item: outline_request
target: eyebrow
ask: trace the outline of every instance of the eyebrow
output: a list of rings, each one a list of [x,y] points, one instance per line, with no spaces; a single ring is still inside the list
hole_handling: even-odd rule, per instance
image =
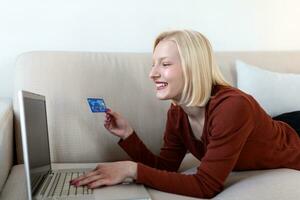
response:
[[[158,60],[160,61],[166,58],[170,58],[166,56],[164,57],[160,57]],[[152,63],[154,61],[152,58]]]

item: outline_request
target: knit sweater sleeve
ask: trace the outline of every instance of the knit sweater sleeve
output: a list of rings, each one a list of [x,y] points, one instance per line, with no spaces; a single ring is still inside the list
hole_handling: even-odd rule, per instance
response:
[[[243,146],[254,126],[253,111],[251,104],[243,97],[237,97],[233,96],[223,100],[219,104],[215,106],[214,110],[210,113],[211,117],[209,121],[209,143],[205,154],[199,167],[198,165],[196,174],[188,175],[178,173],[155,169],[138,162],[137,177],[137,182],[167,192],[190,196],[201,198],[211,198],[221,191],[222,191],[225,180],[234,167],[236,163]]]
[[[161,148],[159,156],[153,154],[145,145],[139,138],[135,132],[124,140],[120,140],[118,144],[123,148],[132,159],[136,162],[142,163],[153,168],[161,169],[171,171],[177,171],[186,153],[186,149],[180,137],[178,129],[173,125],[177,123],[178,116],[172,107],[172,105],[168,112],[167,121],[164,136],[164,143],[162,148]]]

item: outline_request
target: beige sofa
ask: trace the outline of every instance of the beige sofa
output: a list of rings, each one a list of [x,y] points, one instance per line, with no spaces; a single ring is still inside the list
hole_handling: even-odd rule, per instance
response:
[[[151,53],[102,53],[80,52],[45,52],[41,51],[24,53],[18,57],[15,72],[13,106],[6,100],[0,100],[0,183],[1,199],[25,199],[25,181],[24,177],[19,121],[19,110],[17,97],[17,91],[23,89],[45,95],[47,100],[48,122],[51,152],[51,158],[54,163],[95,163],[128,159],[128,157],[117,144],[118,139],[106,131],[103,126],[104,115],[90,113],[86,100],[87,97],[103,97],[110,108],[121,113],[126,116],[142,140],[153,152],[158,153],[161,146],[167,111],[170,102],[156,100],[153,83],[149,80],[148,75],[151,65]],[[236,199],[290,199],[300,199],[300,171],[285,169],[236,172],[232,172],[226,181],[224,191],[213,199],[231,200]],[[232,84],[236,86],[236,73],[233,62],[237,59],[275,71],[300,73],[300,52],[217,52],[217,59],[225,76]],[[149,192],[153,199],[195,199],[193,198],[167,193],[148,188]],[[188,153],[180,169],[181,172],[190,169],[191,174],[199,162]]]

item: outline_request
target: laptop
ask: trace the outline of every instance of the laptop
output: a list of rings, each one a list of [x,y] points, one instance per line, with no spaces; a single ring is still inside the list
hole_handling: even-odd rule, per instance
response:
[[[20,108],[20,118],[22,142],[27,191],[28,200],[46,200],[58,199],[71,200],[80,199],[85,200],[104,199],[109,200],[124,199],[140,199],[151,200],[150,196],[144,186],[140,184],[128,183],[94,189],[88,189],[86,186],[82,187],[76,187],[69,184],[69,181],[91,170],[92,169],[63,169],[55,170],[51,168],[50,150],[48,134],[47,116],[46,107],[46,101],[45,96],[25,91],[19,91],[18,95]]]

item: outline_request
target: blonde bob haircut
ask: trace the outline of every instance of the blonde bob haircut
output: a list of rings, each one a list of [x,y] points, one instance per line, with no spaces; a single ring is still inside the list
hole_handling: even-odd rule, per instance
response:
[[[173,41],[176,43],[179,53],[181,62],[181,66],[183,71],[184,83],[184,87],[182,93],[181,98],[179,102],[173,102],[174,105],[183,104],[189,106],[198,106],[202,107],[206,105],[211,96],[212,85],[218,85],[231,86],[224,78],[216,62],[215,58],[210,42],[200,33],[196,31],[190,30],[174,30],[160,33],[155,40],[153,51],[161,40],[168,40]]]

